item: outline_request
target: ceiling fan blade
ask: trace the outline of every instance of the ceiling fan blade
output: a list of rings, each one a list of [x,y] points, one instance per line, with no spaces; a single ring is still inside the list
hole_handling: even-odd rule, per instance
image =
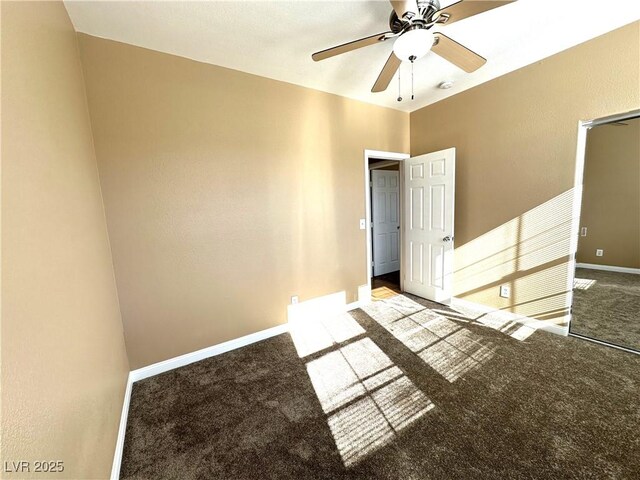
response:
[[[393,0],[389,0],[396,14],[399,19],[404,19],[405,15],[409,14],[406,19],[412,18],[419,15],[419,11],[418,6],[416,0],[398,0],[400,1]]]
[[[371,90],[372,93],[376,93],[384,91],[388,86],[399,67],[401,62],[396,55],[392,52],[389,57],[384,66]]]
[[[315,61],[318,61],[338,55],[364,47],[385,41],[387,39],[387,35],[393,35],[393,33],[389,31],[367,37],[340,45],[314,53],[311,58]]]
[[[462,0],[438,11],[433,17],[440,23],[448,25],[455,22],[504,5],[514,2],[515,0],[498,1],[488,0]]]
[[[432,51],[448,61],[452,63],[468,73],[473,72],[484,65],[487,60],[481,56],[441,33],[438,32],[434,34],[436,40],[432,48]]]

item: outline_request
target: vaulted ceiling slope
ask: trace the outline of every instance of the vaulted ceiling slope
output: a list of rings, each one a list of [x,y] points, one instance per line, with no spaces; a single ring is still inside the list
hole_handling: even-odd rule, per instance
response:
[[[324,91],[370,103],[410,112],[547,57],[632,22],[640,19],[640,2],[633,0],[521,0],[441,28],[442,32],[488,59],[487,64],[469,75],[431,52],[414,65],[415,100],[409,100],[410,84],[410,63],[401,65],[403,102],[398,102],[398,75],[384,93],[371,93],[371,88],[391,51],[393,42],[388,41],[318,62],[310,59],[313,52],[356,39],[388,30],[388,19],[392,9],[389,1],[296,1],[219,1],[197,2],[132,1],[120,2],[98,1],[65,1],[66,7],[76,30],[80,32]],[[436,88],[444,80],[453,80],[454,86],[447,90]],[[440,0],[441,8],[453,4],[456,0]]]

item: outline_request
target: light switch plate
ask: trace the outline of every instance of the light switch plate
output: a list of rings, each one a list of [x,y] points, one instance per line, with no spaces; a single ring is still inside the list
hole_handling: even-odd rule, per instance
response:
[[[291,304],[293,304],[291,305],[298,304],[299,300],[298,296],[296,295],[295,295],[291,297]]]
[[[366,229],[366,220],[364,219],[360,219],[359,222],[360,229],[362,230]]]

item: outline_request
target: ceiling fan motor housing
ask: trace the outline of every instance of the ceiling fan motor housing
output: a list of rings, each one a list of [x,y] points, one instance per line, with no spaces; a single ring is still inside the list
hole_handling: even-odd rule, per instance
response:
[[[440,4],[439,0],[419,0],[417,3],[421,17],[428,23],[436,12],[440,10]],[[408,21],[398,18],[396,12],[392,10],[389,21],[390,30],[394,33],[399,33],[407,27]]]
[[[449,5],[445,9],[441,9],[439,0],[409,0],[400,1],[390,0],[393,10],[389,19],[389,31],[373,35],[332,47],[312,54],[312,60],[318,61],[382,42],[393,39],[393,49],[378,76],[371,90],[372,93],[382,92],[387,89],[391,80],[398,74],[403,61],[414,63],[430,51],[468,73],[472,73],[486,63],[486,59],[440,32],[432,32],[432,28],[437,25],[453,23],[515,1],[515,0],[488,1],[484,0],[460,0]]]

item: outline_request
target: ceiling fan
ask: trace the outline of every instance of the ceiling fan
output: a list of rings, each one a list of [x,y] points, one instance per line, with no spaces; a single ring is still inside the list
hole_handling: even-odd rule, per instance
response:
[[[516,0],[499,1],[487,0],[461,0],[441,10],[439,0],[404,0],[398,1],[390,0],[393,9],[389,21],[389,31],[366,37],[314,53],[311,59],[318,61],[395,38],[393,51],[387,60],[371,90],[373,93],[385,91],[403,61],[413,62],[432,51],[470,74],[486,63],[486,59],[441,33],[430,31],[435,25],[447,25],[471,16],[511,3]]]

